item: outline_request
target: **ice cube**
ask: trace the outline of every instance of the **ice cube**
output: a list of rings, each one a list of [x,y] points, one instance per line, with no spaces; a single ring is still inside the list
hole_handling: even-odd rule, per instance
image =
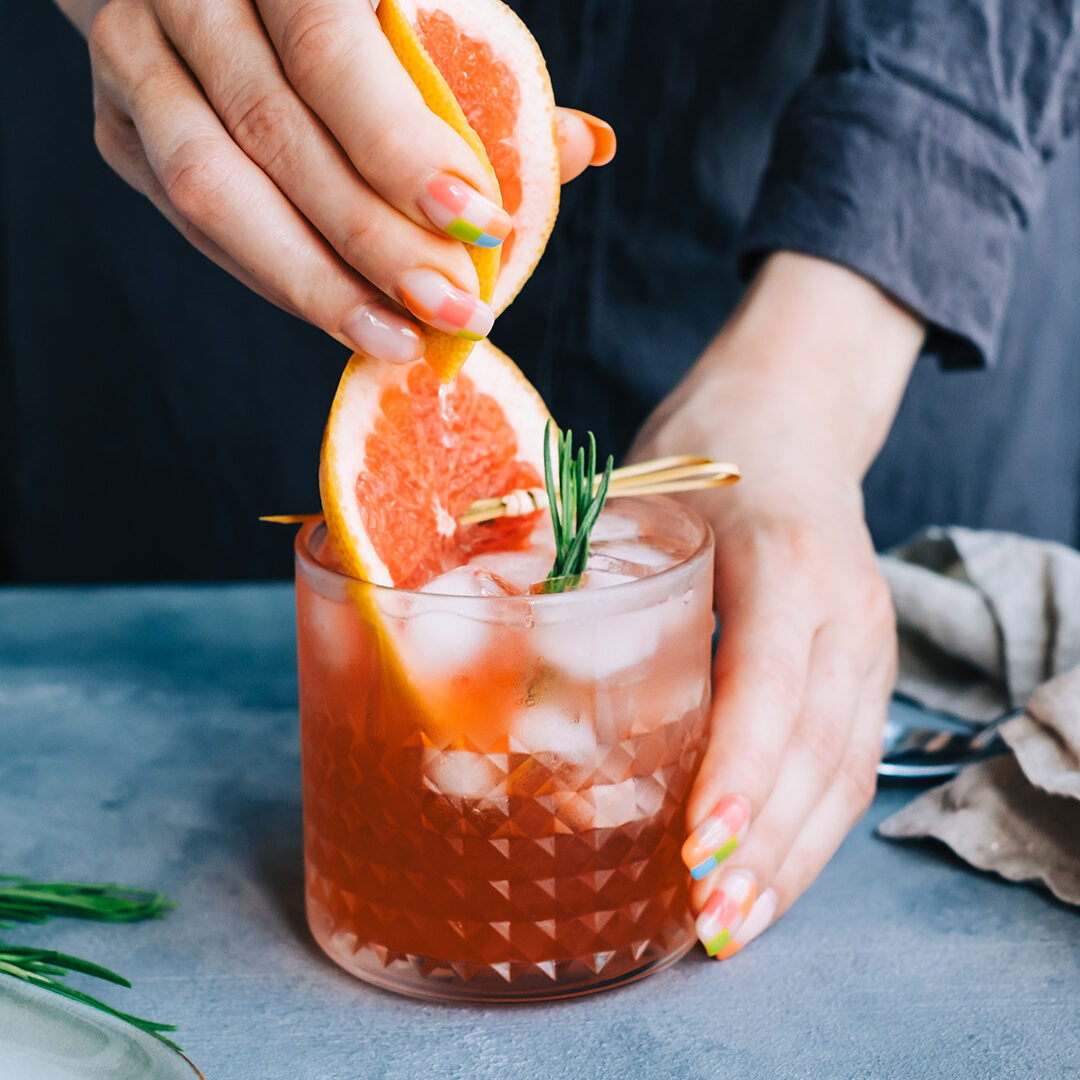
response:
[[[512,737],[524,751],[532,754],[549,753],[572,759],[580,759],[596,750],[595,729],[588,718],[550,702],[539,702],[521,710],[511,722],[510,730]]]
[[[495,626],[483,618],[481,610],[471,614],[469,604],[454,604],[454,597],[503,597],[515,595],[513,588],[495,575],[474,567],[460,567],[438,576],[419,590],[430,597],[446,597],[445,606],[435,599],[419,599],[403,594],[404,604],[399,607],[382,605],[391,616],[390,625],[395,645],[409,673],[421,680],[443,681],[481,663],[484,652],[491,644]]]
[[[620,563],[649,568],[649,572],[654,573],[674,565],[681,560],[679,556],[658,546],[642,542],[632,542],[594,542],[592,549],[595,556],[601,556]]]
[[[505,774],[488,755],[471,751],[445,751],[425,749],[423,759],[423,772],[427,786],[446,796],[476,799],[493,799],[505,794]]]
[[[587,622],[559,624],[537,628],[537,652],[554,667],[581,681],[602,680],[621,670],[645,662],[659,646],[659,635],[654,612],[635,612],[604,620],[602,626]]]
[[[453,569],[435,578],[422,587],[419,592],[439,595],[471,597],[491,597],[517,595],[521,592],[496,572],[483,567],[468,565]]]
[[[351,666],[361,664],[363,659],[362,638],[359,642],[359,621],[355,608],[347,602],[333,602],[319,597],[306,608],[308,625],[315,643],[315,651],[320,664],[339,672],[347,671]]]
[[[615,584],[648,576],[652,571],[648,565],[629,562],[609,555],[602,551],[590,551],[586,565],[588,578],[584,583],[584,587],[598,587]]]
[[[552,568],[554,557],[554,547],[531,547],[523,550],[513,551],[497,551],[481,553],[473,557],[469,564],[469,568],[481,568],[501,578],[522,593],[526,593],[531,585],[544,580]]]
[[[592,589],[608,587],[615,585],[627,583],[638,580],[641,575],[613,571],[606,568],[590,565],[587,571],[582,578],[580,587],[584,589]]]
[[[640,529],[637,521],[629,517],[604,510],[598,519],[592,531],[591,536],[592,541],[596,543],[636,539],[640,534]]]

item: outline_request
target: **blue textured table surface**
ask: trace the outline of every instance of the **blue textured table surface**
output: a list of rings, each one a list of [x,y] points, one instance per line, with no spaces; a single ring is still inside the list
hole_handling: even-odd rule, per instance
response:
[[[696,953],[665,972],[621,990],[560,1004],[506,1008],[423,1005],[368,988],[335,968],[314,946],[303,919],[297,699],[291,588],[271,586],[0,590],[0,869],[43,877],[119,881],[163,888],[181,905],[167,920],[123,927],[63,921],[5,931],[9,941],[45,943],[102,961],[133,978],[135,989],[107,994],[121,1008],[180,1024],[179,1040],[210,1080],[366,1080],[408,1078],[624,1080],[629,1077],[920,1077],[1080,1077],[1080,916],[1036,892],[971,872],[938,848],[889,844],[872,836],[874,826],[910,793],[886,789],[819,880],[783,921],[731,963],[717,964]]]

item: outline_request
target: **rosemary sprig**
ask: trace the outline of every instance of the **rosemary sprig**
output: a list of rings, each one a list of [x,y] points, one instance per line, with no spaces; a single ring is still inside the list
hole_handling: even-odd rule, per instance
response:
[[[561,592],[577,587],[587,562],[589,537],[606,500],[613,467],[613,457],[609,455],[602,475],[598,482],[596,473],[597,459],[595,436],[588,432],[588,455],[583,447],[578,449],[575,457],[571,430],[556,436],[557,465],[559,478],[556,484],[551,451],[553,424],[549,419],[545,428],[545,480],[556,546],[556,558],[544,586],[545,593]]]
[[[109,922],[125,922],[162,917],[175,906],[167,900],[164,893],[126,887],[113,883],[103,884],[53,882],[37,882],[25,877],[0,874],[0,926],[10,926],[10,921],[42,923],[56,916],[69,916]]]
[[[0,874],[0,926],[10,926],[13,922],[42,923],[58,916],[64,916],[111,922],[129,922],[162,917],[175,907],[162,893],[113,884],[38,882],[22,876]],[[0,975],[7,975],[44,988],[118,1018],[155,1037],[177,1051],[181,1048],[161,1033],[176,1030],[176,1026],[143,1019],[117,1010],[101,1001],[60,981],[73,972],[90,976],[128,988],[132,985],[127,979],[93,962],[52,950],[29,946],[16,946],[0,941]]]
[[[73,971],[129,988],[132,984],[120,975],[92,962],[52,950],[33,947],[13,946],[0,940],[0,972],[30,984],[39,986],[118,1018],[155,1037],[178,1052],[181,1048],[162,1033],[176,1030],[176,1026],[148,1020],[119,1011],[90,995],[59,982]]]

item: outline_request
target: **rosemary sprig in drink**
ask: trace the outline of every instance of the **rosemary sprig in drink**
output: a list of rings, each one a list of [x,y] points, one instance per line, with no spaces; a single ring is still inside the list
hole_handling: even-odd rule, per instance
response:
[[[583,447],[574,454],[572,434],[570,430],[556,435],[556,453],[559,478],[556,484],[551,451],[552,421],[548,420],[545,430],[545,481],[556,546],[556,558],[544,586],[544,591],[550,593],[576,588],[585,569],[588,556],[589,537],[606,500],[613,467],[613,458],[609,454],[601,479],[597,479],[596,469],[597,461],[595,437],[592,432],[588,432],[588,455]]]

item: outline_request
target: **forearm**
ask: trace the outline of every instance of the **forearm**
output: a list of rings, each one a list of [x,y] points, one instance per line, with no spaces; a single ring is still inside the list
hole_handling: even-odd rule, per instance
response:
[[[922,322],[865,279],[843,267],[787,252],[772,256],[763,265],[735,313],[648,427],[652,428],[677,411],[691,412],[705,432],[711,421],[716,425],[713,452],[741,453],[743,466],[752,470],[758,457],[789,461],[793,468],[811,464],[808,455],[815,457],[817,466],[837,469],[859,481],[885,439],[925,333]]]
[[[992,364],[1000,342],[1018,250],[1045,194],[1046,164],[1080,122],[1080,97],[1074,92],[1080,63],[1080,0],[832,0],[822,54],[814,74],[794,93],[774,130],[772,151],[754,209],[740,237],[741,266],[751,270],[765,252],[797,250],[855,269],[918,312],[929,324],[927,351],[951,368]]]

